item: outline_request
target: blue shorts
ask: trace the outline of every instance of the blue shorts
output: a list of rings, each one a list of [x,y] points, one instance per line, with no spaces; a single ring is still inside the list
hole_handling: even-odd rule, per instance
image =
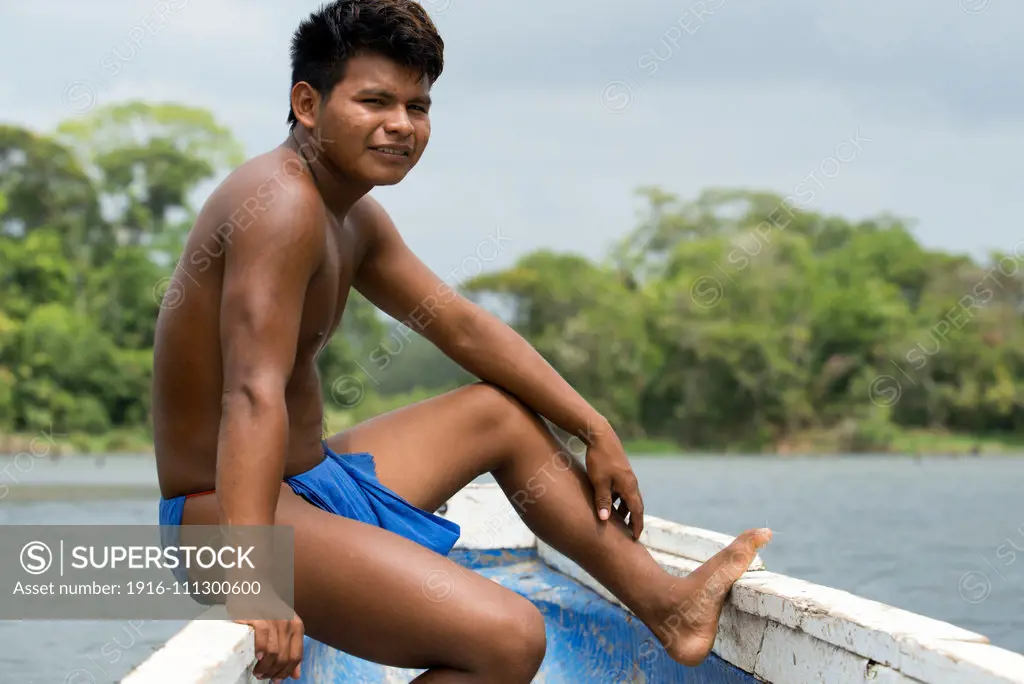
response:
[[[325,459],[312,469],[284,480],[294,492],[318,508],[343,517],[364,522],[395,533],[447,557],[459,537],[461,531],[458,524],[414,506],[381,484],[377,478],[373,457],[368,453],[336,454],[324,443]],[[177,546],[177,531],[181,523],[185,502],[188,494],[170,499],[161,499],[159,505],[159,521],[163,546]],[[180,566],[173,573],[180,582],[188,581],[184,568]]]

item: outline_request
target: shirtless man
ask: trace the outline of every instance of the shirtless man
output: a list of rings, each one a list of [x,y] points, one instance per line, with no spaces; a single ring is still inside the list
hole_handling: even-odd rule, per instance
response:
[[[241,165],[213,192],[196,220],[171,283],[175,299],[161,311],[154,352],[153,404],[162,525],[285,525],[294,528],[294,619],[247,621],[255,628],[256,676],[278,680],[299,675],[303,634],[358,657],[397,667],[427,669],[416,682],[529,682],[541,665],[546,646],[543,617],[528,600],[472,572],[453,572],[448,554],[458,537],[457,525],[431,513],[480,474],[491,472],[532,532],[586,569],[652,629],[673,659],[694,666],[709,654],[727,591],[770,537],[769,530],[750,530],[685,579],[667,574],[637,540],[643,528],[643,502],[623,447],[609,423],[565,382],[524,339],[494,316],[453,292],[408,249],[385,210],[367,194],[375,186],[397,184],[416,165],[429,140],[430,89],[443,67],[443,43],[425,12],[411,0],[344,0],[332,3],[301,24],[292,41],[291,135],[280,146]],[[382,416],[323,440],[322,393],[315,362],[340,321],[351,287],[392,317],[417,331],[482,381]],[[586,444],[585,467],[573,460],[539,417],[544,416]],[[423,592],[423,578],[445,571],[454,584],[446,601],[434,602]],[[562,467],[548,467],[563,453]],[[542,471],[544,492],[535,484]]]

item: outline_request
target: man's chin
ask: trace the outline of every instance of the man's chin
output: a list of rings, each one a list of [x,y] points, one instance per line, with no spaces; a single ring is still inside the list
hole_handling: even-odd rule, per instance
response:
[[[392,171],[378,172],[368,175],[367,180],[375,186],[388,186],[397,184],[405,178],[409,171],[405,170],[403,171]]]

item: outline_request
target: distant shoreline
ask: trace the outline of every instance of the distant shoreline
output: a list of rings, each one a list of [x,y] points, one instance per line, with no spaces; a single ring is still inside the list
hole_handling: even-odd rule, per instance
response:
[[[947,433],[925,430],[903,430],[895,434],[888,448],[851,449],[835,431],[809,432],[797,435],[771,448],[759,448],[741,444],[724,445],[721,449],[697,451],[680,446],[668,440],[622,440],[628,453],[637,455],[684,456],[714,455],[719,456],[742,455],[756,455],[790,457],[831,457],[841,455],[878,455],[919,457],[970,456],[991,455],[1024,456],[1024,436],[959,433]]]
[[[840,446],[834,434],[825,432],[801,434],[769,449],[740,444],[726,445],[718,449],[692,450],[665,439],[622,440],[626,450],[630,455],[670,457],[749,455],[780,456],[811,456],[826,457],[844,454],[926,456],[1024,455],[1024,436],[1008,435],[975,435],[964,433],[945,433],[923,430],[906,430],[897,434],[888,448],[853,450]],[[144,429],[121,429],[98,435],[62,435],[58,433],[20,434],[0,434],[0,457],[12,457],[24,453],[39,457],[66,457],[110,455],[154,456],[151,436]]]

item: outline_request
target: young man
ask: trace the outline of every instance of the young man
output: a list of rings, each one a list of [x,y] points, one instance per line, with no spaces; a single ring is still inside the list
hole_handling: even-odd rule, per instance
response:
[[[713,645],[722,603],[730,588],[771,533],[752,529],[686,579],[665,573],[637,540],[643,527],[643,502],[623,447],[608,422],[569,386],[526,341],[495,317],[450,290],[406,246],[385,210],[367,194],[374,186],[398,184],[417,163],[430,137],[430,88],[443,69],[443,44],[426,12],[411,0],[339,0],[312,15],[297,30],[292,45],[291,134],[283,144],[237,168],[209,198],[195,223],[171,285],[176,299],[161,312],[154,353],[154,423],[163,525],[284,525],[294,527],[295,618],[247,622],[255,627],[258,676],[277,680],[298,675],[303,634],[362,658],[399,667],[428,669],[417,682],[530,682],[546,652],[543,618],[529,601],[474,573],[448,572],[454,583],[447,601],[433,602],[423,591],[424,579],[451,568],[447,555],[458,537],[458,526],[431,513],[479,474],[491,472],[507,496],[533,489],[528,483],[563,449],[538,414],[586,443],[586,470],[574,461],[547,471],[543,496],[513,499],[524,522],[542,539],[574,560],[623,601],[661,640],[671,657],[688,664],[700,663]],[[376,418],[323,441],[321,390],[315,360],[338,326],[351,287],[392,317],[406,322],[482,382]]]

